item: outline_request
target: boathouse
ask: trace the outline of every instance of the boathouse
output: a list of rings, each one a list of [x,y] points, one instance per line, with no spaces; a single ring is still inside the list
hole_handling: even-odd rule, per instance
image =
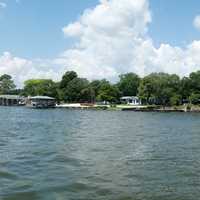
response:
[[[15,95],[0,95],[0,106],[20,106],[25,105],[25,98],[21,96]]]
[[[54,108],[56,105],[56,99],[51,97],[45,96],[36,96],[32,97],[28,97],[27,104],[28,107],[37,108]]]
[[[135,106],[143,104],[142,103],[140,98],[136,96],[124,96],[126,97],[121,97],[120,100],[122,104],[132,105]]]

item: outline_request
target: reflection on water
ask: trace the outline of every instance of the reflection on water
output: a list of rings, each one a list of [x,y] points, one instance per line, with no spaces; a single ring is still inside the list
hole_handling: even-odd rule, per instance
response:
[[[200,179],[199,175],[200,169],[200,114],[166,113],[145,113],[123,112],[94,111],[50,110],[34,110],[23,108],[8,108],[0,107],[0,200],[7,200],[127,200],[167,200],[171,199],[192,200],[197,200],[200,195],[199,184],[200,186]]]

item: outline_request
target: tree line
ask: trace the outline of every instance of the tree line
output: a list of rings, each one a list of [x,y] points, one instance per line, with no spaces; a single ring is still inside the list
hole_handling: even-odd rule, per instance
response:
[[[85,78],[79,77],[75,71],[67,71],[59,82],[56,82],[50,79],[32,79],[25,81],[23,89],[17,89],[11,76],[7,74],[0,76],[0,94],[13,94],[27,96],[38,96],[36,95],[48,96],[56,98],[58,102],[70,102],[92,103],[106,101],[115,104],[120,102],[120,97],[125,96],[139,96],[144,104],[157,105],[170,106],[175,105],[177,106],[185,103],[198,104],[200,103],[200,71],[193,72],[187,77],[180,78],[177,74],[157,73],[152,73],[142,78],[134,73],[123,74],[119,76],[119,81],[114,84],[105,79],[89,81]]]

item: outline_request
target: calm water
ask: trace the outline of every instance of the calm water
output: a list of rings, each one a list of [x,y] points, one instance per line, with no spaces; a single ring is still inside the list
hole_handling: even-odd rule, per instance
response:
[[[200,198],[200,114],[167,113],[144,113],[124,112],[64,110],[34,110],[23,108],[8,108],[0,107],[0,199],[3,200],[196,200]]]

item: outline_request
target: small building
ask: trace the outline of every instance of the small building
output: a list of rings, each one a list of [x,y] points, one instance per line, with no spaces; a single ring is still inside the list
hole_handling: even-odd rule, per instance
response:
[[[25,104],[25,98],[21,96],[15,95],[0,95],[0,106],[24,106]]]
[[[106,101],[98,101],[97,100],[96,105],[101,105],[99,106],[104,105],[102,106],[106,105],[110,105],[110,102]]]
[[[33,97],[28,97],[27,101],[27,105],[28,107],[37,108],[55,108],[56,104],[56,99],[51,97],[45,96],[35,96]]]
[[[141,99],[138,98],[140,97],[132,96],[124,96],[126,97],[121,97],[120,100],[121,103],[124,104],[130,105],[137,106],[142,104]]]

